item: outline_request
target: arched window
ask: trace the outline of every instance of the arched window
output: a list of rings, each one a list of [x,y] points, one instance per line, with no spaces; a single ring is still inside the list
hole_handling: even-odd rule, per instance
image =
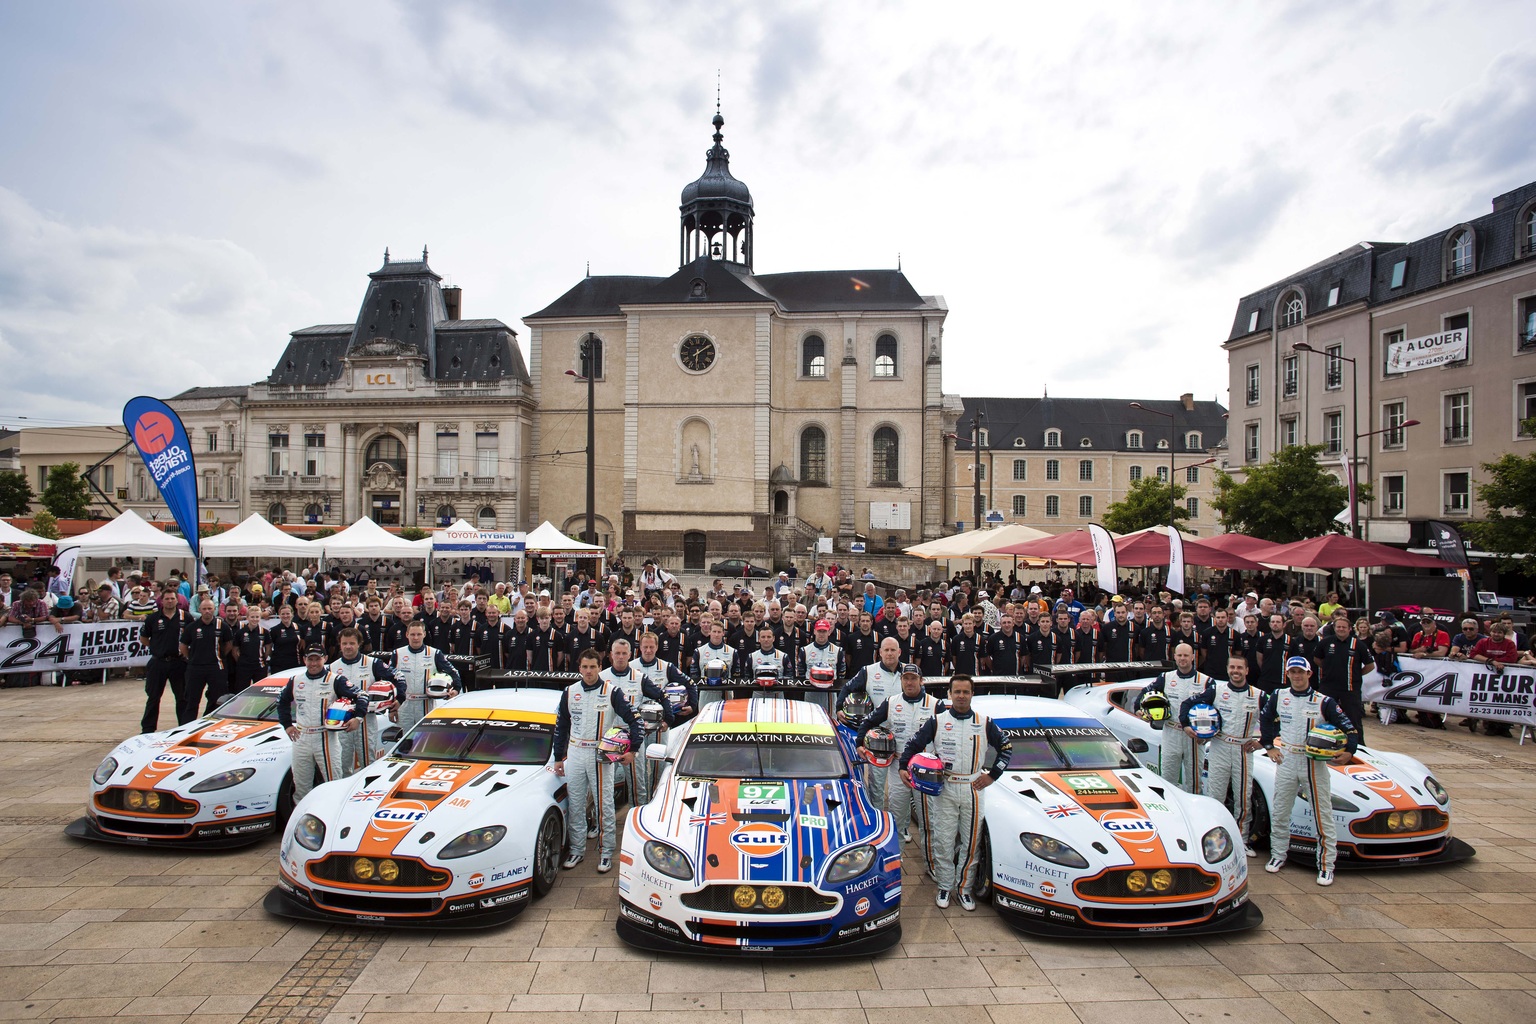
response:
[[[814,482],[825,483],[827,479],[827,443],[825,431],[819,426],[811,425],[803,430],[800,439],[800,466],[799,479],[803,482]]]
[[[1282,301],[1281,308],[1280,323],[1283,328],[1295,326],[1301,323],[1304,318],[1305,310],[1304,304],[1301,294],[1296,291],[1290,291]]]
[[[1468,229],[1462,229],[1453,233],[1449,238],[1447,252],[1447,276],[1454,277],[1472,273],[1474,269],[1474,244],[1472,232]]]
[[[287,519],[286,506],[281,503],[274,503],[269,506],[267,514],[267,518],[269,522],[275,525],[281,525],[286,523]]]
[[[589,375],[597,381],[604,378],[604,341],[595,335],[585,335],[578,341],[576,356],[576,370],[583,380]],[[587,363],[590,356],[590,371]]]
[[[1059,448],[1061,445],[1061,431],[1057,429],[1050,429],[1045,432],[1045,447],[1050,448]]]
[[[889,426],[882,426],[875,431],[873,437],[873,484],[898,484],[900,475],[899,450],[899,440],[896,430]]]
[[[826,362],[825,341],[821,336],[813,334],[807,336],[802,343],[802,352],[801,373],[803,377],[822,378],[826,376]]]
[[[1202,449],[1202,434],[1198,431],[1191,431],[1186,434],[1186,450],[1198,450]]]
[[[316,524],[321,521],[323,514],[322,506],[318,503],[311,502],[305,505],[304,510],[304,522],[311,524]]]
[[[437,507],[435,515],[437,524],[441,526],[447,526],[452,524],[456,518],[455,508],[450,504],[442,504]]]
[[[897,342],[895,336],[888,334],[882,334],[876,339],[875,350],[874,376],[878,378],[886,378],[895,377],[898,371],[897,354]]]
[[[365,471],[377,464],[384,463],[401,475],[407,472],[405,448],[401,441],[392,435],[384,434],[374,439],[368,446],[365,453],[364,466]]]
[[[1536,205],[1534,205],[1525,212],[1521,226],[1520,237],[1523,243],[1523,253],[1528,256],[1536,253]]]
[[[1012,499],[1012,512],[1015,517],[1025,517],[1027,508],[1027,500],[1025,495],[1014,495]]]
[[[1143,449],[1143,433],[1140,431],[1130,431],[1127,435],[1127,448],[1135,450]]]
[[[497,518],[496,511],[493,506],[483,506],[478,510],[476,521],[476,527],[481,530],[486,531],[495,530]]]

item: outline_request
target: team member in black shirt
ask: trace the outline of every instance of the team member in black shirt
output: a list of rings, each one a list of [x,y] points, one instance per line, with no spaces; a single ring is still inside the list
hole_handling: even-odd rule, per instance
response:
[[[1259,662],[1258,687],[1267,692],[1274,692],[1284,684],[1284,666],[1286,659],[1290,656],[1293,639],[1287,630],[1287,621],[1285,616],[1276,613],[1269,617],[1270,630],[1255,638],[1255,649]]]
[[[1227,623],[1227,612],[1222,608],[1214,613],[1212,627],[1199,635],[1199,669],[1212,678],[1221,681],[1227,681],[1227,665],[1230,654],[1236,647],[1236,631]]]
[[[1357,726],[1360,742],[1364,743],[1363,727],[1364,713],[1362,698],[1363,675],[1376,665],[1371,642],[1354,634],[1347,616],[1341,614],[1334,619],[1333,627],[1326,636],[1320,638],[1313,658],[1319,669],[1316,686],[1319,691],[1337,701],[1347,717]]]
[[[301,630],[294,624],[291,606],[284,605],[278,612],[278,623],[268,631],[268,640],[270,647],[269,667],[275,673],[302,667],[303,636]]]
[[[1173,631],[1164,618],[1164,611],[1161,605],[1154,605],[1149,614],[1147,623],[1139,632],[1137,638],[1139,658],[1143,660],[1167,662],[1171,660]]]
[[[489,659],[486,669],[495,670],[510,669],[509,655],[510,651],[509,636],[510,631],[502,621],[499,609],[494,605],[487,604],[484,621],[477,626],[474,644],[476,653],[484,656]]]
[[[545,672],[554,671],[556,662],[561,650],[561,639],[554,631],[549,608],[540,606],[537,611],[529,640],[529,668],[534,671]]]
[[[267,630],[261,625],[261,614],[259,606],[253,605],[248,609],[247,620],[235,630],[232,642],[234,653],[235,682],[236,692],[263,678],[266,674],[270,650]]]
[[[1077,628],[1072,637],[1072,664],[1088,664],[1097,662],[1101,659],[1098,652],[1099,640],[1096,617],[1091,609],[1086,609],[1078,615]]]
[[[952,637],[950,644],[950,657],[954,673],[974,676],[980,674],[980,659],[983,652],[984,638],[976,632],[976,620],[972,614],[967,613],[960,619],[960,631]]]
[[[1101,625],[1100,634],[1103,660],[1107,662],[1120,662],[1133,660],[1135,636],[1135,629],[1125,605],[1121,602],[1115,605],[1113,619]]]
[[[183,627],[180,642],[181,655],[187,660],[183,706],[179,712],[179,718],[183,723],[198,718],[198,706],[206,689],[208,701],[206,710],[210,713],[226,693],[227,677],[221,658],[225,643],[229,636],[225,621],[215,617],[213,600],[205,598],[201,601],[199,617],[188,621]]]
[[[985,650],[984,666],[988,675],[1013,676],[1020,674],[1028,653],[1027,647],[1021,642],[1022,638],[1015,628],[1011,614],[1005,612],[1001,615],[998,630],[984,636]],[[902,661],[909,660],[904,652]]]
[[[178,726],[190,720],[181,718],[185,685],[186,662],[179,648],[181,633],[187,621],[187,615],[180,611],[176,594],[172,590],[161,597],[160,610],[147,616],[140,630],[140,642],[148,646],[150,659],[145,676],[146,705],[141,721],[141,733],[157,731],[160,704],[168,681],[170,685]]]
[[[924,676],[941,676],[949,674],[947,647],[943,622],[938,619],[928,621],[925,633],[914,642],[913,659],[919,666]]]
[[[850,677],[861,669],[875,662],[878,656],[878,647],[882,638],[873,631],[873,616],[867,612],[859,612],[857,628],[847,633],[840,645],[843,649],[848,672]]]
[[[317,644],[324,646],[328,653],[328,661],[340,656],[336,641],[336,630],[332,623],[324,617],[322,606],[313,600],[307,607],[307,621],[299,625],[304,648]]]
[[[388,645],[387,629],[389,622],[382,612],[382,601],[377,595],[367,598],[364,614],[353,625],[360,630],[363,640],[363,653],[369,653],[377,657],[382,657],[393,652],[395,647]],[[391,659],[385,658],[386,662]]]
[[[474,643],[479,626],[473,615],[473,606],[470,602],[462,600],[458,603],[458,615],[447,628],[446,654],[462,656],[473,656],[476,652]]]

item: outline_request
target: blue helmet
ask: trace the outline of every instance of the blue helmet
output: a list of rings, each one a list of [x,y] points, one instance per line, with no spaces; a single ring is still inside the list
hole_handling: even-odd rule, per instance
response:
[[[1191,728],[1200,739],[1209,739],[1221,733],[1222,719],[1219,709],[1207,703],[1199,702],[1191,706],[1188,715]]]

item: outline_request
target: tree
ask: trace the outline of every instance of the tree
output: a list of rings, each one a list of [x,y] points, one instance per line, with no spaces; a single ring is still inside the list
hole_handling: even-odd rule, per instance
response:
[[[28,532],[40,537],[51,540],[60,540],[60,533],[58,529],[56,517],[50,512],[43,510],[34,515],[32,528]]]
[[[1324,450],[1322,445],[1289,446],[1275,453],[1267,463],[1249,469],[1242,483],[1222,471],[1216,477],[1217,496],[1211,501],[1227,531],[1239,532],[1275,543],[1287,543],[1344,530],[1335,517],[1348,505],[1348,487],[1319,463],[1318,457]],[[1362,503],[1370,500],[1369,485],[1361,484],[1357,498]]]
[[[46,485],[40,498],[42,505],[60,519],[83,519],[89,515],[91,502],[89,486],[80,474],[81,467],[78,463],[66,462],[53,467],[48,472]]]
[[[34,495],[26,476],[21,472],[0,472],[0,516],[22,516],[26,514],[33,499]]]
[[[1132,484],[1123,499],[1110,505],[1103,515],[1102,524],[1116,534],[1128,533],[1154,526],[1165,526],[1169,523],[1170,509],[1176,524],[1188,518],[1187,508],[1182,504],[1187,489],[1174,483],[1170,497],[1170,485],[1157,478],[1144,476]]]
[[[403,539],[410,541],[415,541],[424,539],[430,535],[427,531],[418,527],[410,526],[404,526],[399,531],[399,536]]]
[[[1477,496],[1487,509],[1485,521],[1468,525],[1468,531],[1483,549],[1497,553],[1504,568],[1525,568],[1522,561],[1512,556],[1536,551],[1536,455],[1522,457],[1506,453],[1497,461],[1481,464],[1489,480],[1478,484]]]

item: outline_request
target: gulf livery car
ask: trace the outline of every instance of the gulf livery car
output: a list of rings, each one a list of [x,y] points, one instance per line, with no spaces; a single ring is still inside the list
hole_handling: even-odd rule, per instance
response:
[[[646,756],[666,762],[649,805],[628,812],[619,861],[619,936],[632,945],[671,952],[756,956],[861,955],[889,948],[900,940],[901,867],[899,842],[891,815],[875,807],[857,781],[825,710],[809,702],[751,697],[706,704],[695,719],[671,730],[665,744],[652,744]]]
[[[392,752],[351,776],[315,787],[295,809],[281,845],[278,883],[266,896],[263,906],[272,914],[305,919],[407,927],[485,927],[505,922],[552,888],[558,873],[564,830],[566,784],[549,769],[559,691],[501,689],[466,693],[435,708],[398,741]]]
[[[277,703],[287,676],[273,676],[251,685],[219,706],[213,714],[167,731],[139,735],[120,743],[93,772],[85,816],[66,826],[65,833],[76,838],[127,844],[197,849],[232,847],[254,843],[280,830],[292,809],[291,746],[288,735],[277,723]]]
[[[1062,701],[1032,696],[979,695],[972,707],[993,719],[1010,739],[1012,750],[1007,771],[983,793],[984,827],[977,878],[1004,919],[1024,932],[1061,937],[1122,937],[1237,931],[1261,924],[1263,915],[1249,900],[1246,858],[1237,846],[1238,828],[1230,813],[1216,801],[1183,793],[1143,768],[1100,721]]]
[[[1349,765],[1329,765],[1337,844],[1336,869],[1454,863],[1475,856],[1474,847],[1452,836],[1450,796],[1423,763],[1409,756],[1361,746]],[[1063,699],[1104,723],[1149,765],[1158,764],[1161,733],[1129,710],[1148,679],[1075,687]],[[1270,832],[1276,764],[1261,753],[1254,755],[1252,825],[1259,847],[1266,847]],[[1292,809],[1290,855],[1316,858],[1316,827],[1304,790]]]

